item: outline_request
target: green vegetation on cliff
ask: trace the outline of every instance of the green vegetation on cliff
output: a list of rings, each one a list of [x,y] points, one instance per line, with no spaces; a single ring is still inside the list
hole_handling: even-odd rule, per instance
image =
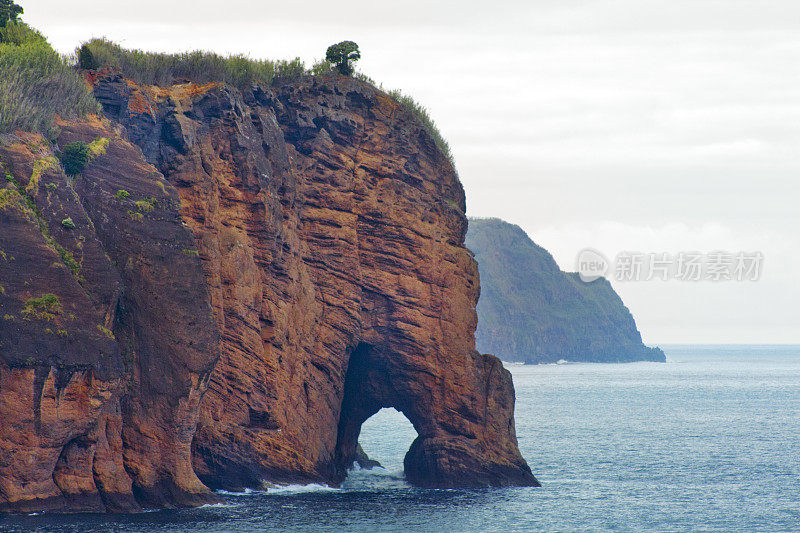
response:
[[[40,297],[28,299],[25,304],[21,312],[27,318],[33,318],[41,320],[51,320],[63,311],[61,305],[59,298],[54,294],[48,293]]]
[[[476,343],[479,351],[496,355],[504,360],[531,363],[556,362],[560,360],[598,362],[665,361],[661,349],[644,346],[632,316],[608,281],[602,278],[590,283],[581,282],[577,274],[563,272],[546,250],[535,244],[521,228],[497,219],[470,219],[466,245],[475,255],[480,271],[481,295],[478,305],[478,327],[476,333]]]
[[[5,27],[9,21],[16,21],[20,15],[24,12],[23,8],[11,0],[0,0],[0,27]]]
[[[76,141],[66,145],[59,155],[63,168],[68,176],[75,176],[81,173],[90,161],[89,146],[85,143],[80,141]]]
[[[330,62],[343,75],[349,76],[354,74],[354,70],[353,63],[361,58],[361,56],[358,45],[352,41],[342,41],[342,42],[329,46],[326,52],[326,61]]]
[[[357,44],[350,41],[345,41],[329,47],[325,60],[314,63],[309,70],[299,58],[290,61],[255,59],[241,55],[222,56],[212,52],[197,51],[172,54],[147,52],[140,50],[128,50],[106,39],[93,39],[76,50],[82,64],[91,64],[94,68],[112,67],[120,71],[127,77],[141,84],[167,86],[181,80],[188,80],[196,83],[223,82],[244,90],[255,84],[269,85],[276,82],[296,79],[305,75],[324,76],[337,72],[346,75],[352,75],[364,82],[378,86],[376,82],[364,74],[354,72],[352,63],[360,58]],[[450,148],[426,108],[397,89],[387,93],[407,111],[418,120],[450,162],[454,163]]]
[[[449,144],[442,135],[426,108],[417,102],[411,97],[398,90],[391,90],[388,94],[398,102],[402,107],[419,121],[434,141],[436,145],[448,159],[455,168],[455,162]]]
[[[197,83],[220,82],[245,90],[256,84],[270,85],[280,81],[288,81],[307,76],[326,76],[338,71],[353,74],[359,80],[378,86],[376,82],[363,74],[353,72],[352,63],[361,57],[357,45],[348,41],[334,45],[327,59],[314,64],[309,70],[299,58],[291,60],[254,59],[243,55],[224,56],[211,52],[198,51],[169,54],[126,49],[107,39],[92,39],[78,48],[74,57],[63,57],[52,48],[42,34],[20,21],[10,21],[0,32],[0,134],[20,130],[40,132],[53,139],[58,131],[52,124],[56,115],[66,120],[98,112],[99,107],[79,69],[116,68],[125,76],[141,84],[167,86],[184,80]],[[450,148],[425,107],[396,89],[387,93],[415,118],[450,162],[455,164]]]
[[[147,52],[140,50],[128,50],[106,39],[94,39],[84,44],[81,48],[87,50],[97,67],[113,67],[123,72],[125,76],[141,84],[167,86],[183,80],[188,80],[196,83],[223,82],[243,90],[255,84],[270,84],[277,80],[294,79],[306,74],[305,66],[299,58],[287,61],[279,60],[254,59],[243,55],[224,56],[211,52],[197,51],[172,54]]]
[[[12,21],[0,30],[0,96],[0,133],[12,132],[18,129],[43,133],[52,138],[56,133],[52,122],[56,114],[67,120],[98,111],[98,104],[88,89],[85,80],[69,65],[67,60],[57,53],[41,34],[20,21]]]

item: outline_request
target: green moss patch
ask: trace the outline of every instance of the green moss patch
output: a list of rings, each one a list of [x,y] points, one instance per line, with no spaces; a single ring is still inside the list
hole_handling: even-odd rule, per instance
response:
[[[112,331],[104,326],[98,324],[97,327],[98,331],[106,337],[110,339],[115,340],[115,337]]]
[[[21,312],[25,319],[53,320],[63,312],[59,298],[55,294],[47,293],[40,297],[28,299],[25,303]]]
[[[144,198],[146,199],[138,200],[134,203],[140,212],[145,213],[152,212],[157,204],[157,200],[154,198]]]

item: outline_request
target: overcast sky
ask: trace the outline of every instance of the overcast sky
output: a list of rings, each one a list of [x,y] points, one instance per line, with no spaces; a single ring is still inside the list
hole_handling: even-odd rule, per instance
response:
[[[426,105],[452,147],[467,194],[469,215],[499,217],[522,226],[536,242],[550,249],[564,270],[574,270],[577,253],[588,246],[613,257],[621,251],[664,252],[728,250],[764,252],[764,273],[758,283],[614,282],[648,342],[800,343],[800,231],[800,149],[800,4],[795,0],[619,0],[408,1],[388,3],[369,1],[272,1],[140,0],[134,3],[87,0],[19,0],[25,9],[25,20],[42,30],[59,50],[68,51],[92,36],[105,36],[126,46],[163,51],[202,49],[249,54],[253,57],[319,59],[328,45],[346,39],[358,41],[363,53],[359,68],[389,89],[400,88]]]

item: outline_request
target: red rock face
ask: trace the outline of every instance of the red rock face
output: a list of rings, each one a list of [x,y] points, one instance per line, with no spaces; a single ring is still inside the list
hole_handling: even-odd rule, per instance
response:
[[[219,85],[142,88],[109,71],[98,77],[94,90],[111,123],[64,124],[61,142],[109,137],[111,146],[75,180],[75,208],[86,220],[81,274],[69,302],[85,293],[89,305],[74,304],[76,322],[111,328],[115,339],[91,337],[88,325],[75,329],[86,336],[80,367],[64,389],[98,407],[77,412],[64,434],[45,443],[34,414],[38,398],[48,398],[49,371],[63,363],[44,358],[23,362],[34,349],[21,341],[6,345],[6,337],[31,332],[31,320],[0,322],[0,353],[9,370],[0,369],[0,417],[24,428],[28,441],[15,444],[0,427],[0,449],[42,453],[40,487],[19,481],[34,473],[19,462],[0,460],[0,506],[18,511],[45,506],[73,510],[197,504],[211,498],[206,487],[234,489],[271,482],[341,482],[356,455],[360,425],[382,407],[396,407],[412,422],[419,435],[405,458],[407,479],[421,486],[533,485],[537,483],[517,449],[513,418],[514,394],[510,376],[497,359],[474,351],[478,286],[477,266],[463,244],[466,228],[464,192],[451,166],[421,126],[388,95],[352,78],[310,79],[244,94]],[[0,210],[1,244],[29,250],[31,280],[51,287],[42,273],[53,261],[48,246],[31,247],[37,232],[22,221],[13,235],[4,231],[16,209]],[[5,269],[1,270],[0,314],[23,305],[30,288],[8,282]],[[30,175],[24,165],[19,142],[0,150],[3,161],[13,161],[13,175]],[[98,360],[96,344],[108,341],[118,366],[105,368]],[[30,392],[7,405],[7,386]],[[50,228],[63,219],[61,211],[52,213]],[[93,377],[103,367],[105,381]]]
[[[111,510],[130,493],[130,480],[105,453],[118,440],[118,401],[125,370],[118,343],[99,329],[112,323],[119,298],[121,282],[90,228],[91,224],[81,205],[75,200],[64,176],[41,139],[33,135],[4,142],[0,148],[5,188],[0,191],[0,397],[0,511],[75,510],[105,510],[98,485],[103,487]],[[68,232],[59,222],[69,216],[76,223],[75,231]],[[73,271],[62,257],[75,260],[77,253],[83,268]],[[96,462],[91,459],[99,449]]]
[[[61,141],[107,139],[108,145],[79,177],[67,179],[44,140],[35,136],[3,139],[0,154],[7,177],[0,210],[0,362],[0,510],[129,510],[144,506],[186,505],[215,500],[194,473],[191,463],[191,446],[200,398],[219,354],[217,334],[199,257],[180,251],[195,248],[194,236],[180,221],[178,195],[144,159],[140,151],[98,121],[62,125]],[[61,222],[70,219],[73,229]]]

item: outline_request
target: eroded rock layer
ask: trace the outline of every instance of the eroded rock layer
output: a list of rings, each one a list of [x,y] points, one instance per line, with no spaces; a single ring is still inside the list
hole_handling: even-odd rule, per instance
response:
[[[0,285],[0,333],[0,509],[123,510],[144,506],[192,505],[214,499],[207,487],[234,489],[270,482],[341,482],[357,454],[360,425],[382,407],[396,407],[411,421],[419,435],[404,460],[408,480],[423,486],[530,485],[536,482],[517,449],[513,418],[514,394],[510,376],[497,359],[474,351],[475,310],[479,289],[476,264],[463,245],[466,228],[464,192],[450,164],[421,125],[389,96],[360,81],[342,77],[312,78],[243,94],[226,86],[183,84],[167,88],[141,87],[107,70],[91,77],[106,119],[63,124],[59,143],[108,139],[85,170],[72,181],[53,163],[32,188],[28,186],[38,161],[51,156],[42,139],[5,139],[0,156],[11,177],[0,210]],[[48,293],[58,296],[58,308],[23,311]],[[24,466],[35,455],[37,468]],[[69,216],[76,227],[61,224]]]

